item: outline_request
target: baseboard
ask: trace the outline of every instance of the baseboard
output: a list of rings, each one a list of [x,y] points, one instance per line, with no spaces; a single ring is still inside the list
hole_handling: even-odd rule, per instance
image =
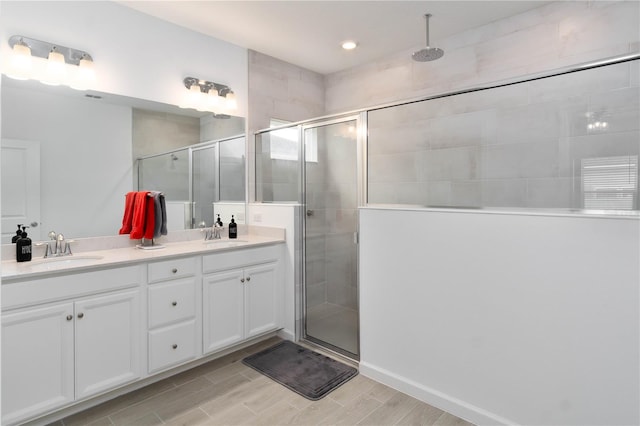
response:
[[[427,387],[404,377],[397,375],[386,370],[370,364],[365,361],[360,361],[359,368],[361,374],[409,395],[426,403],[470,422],[476,425],[517,425],[517,423],[438,391]]]
[[[277,333],[278,337],[280,337],[285,340],[294,341],[295,343],[295,333],[287,329],[279,329]]]

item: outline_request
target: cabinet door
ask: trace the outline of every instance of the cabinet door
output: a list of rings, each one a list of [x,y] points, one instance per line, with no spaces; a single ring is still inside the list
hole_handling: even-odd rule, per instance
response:
[[[76,359],[76,399],[80,399],[134,380],[140,377],[140,350],[141,342],[139,312],[139,292],[136,290],[92,298],[75,303],[76,333],[75,355]]]
[[[250,338],[268,331],[278,329],[277,302],[276,262],[257,266],[245,268],[245,338]]]
[[[24,310],[20,312],[2,315],[2,424],[9,424],[56,408],[73,401],[74,395],[73,370],[73,303],[67,303],[49,307]]]
[[[244,276],[241,269],[228,272],[208,275],[203,278],[203,350],[205,354],[243,340],[243,330],[244,306],[243,288]]]

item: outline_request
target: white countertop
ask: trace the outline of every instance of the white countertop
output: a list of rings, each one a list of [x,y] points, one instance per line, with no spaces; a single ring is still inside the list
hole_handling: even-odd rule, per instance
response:
[[[2,284],[25,279],[40,278],[56,274],[128,265],[188,255],[199,255],[261,246],[284,242],[284,231],[281,235],[263,235],[249,234],[239,235],[237,240],[226,239],[205,241],[201,239],[187,241],[163,242],[164,248],[147,250],[131,247],[116,248],[79,252],[69,256],[42,258],[35,258],[29,262],[17,262],[13,260],[2,261]]]

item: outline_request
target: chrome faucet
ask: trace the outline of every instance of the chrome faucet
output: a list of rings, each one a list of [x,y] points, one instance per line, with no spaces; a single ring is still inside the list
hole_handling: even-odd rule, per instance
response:
[[[221,233],[223,229],[223,227],[216,223],[212,226],[213,234],[213,239],[221,239]]]
[[[202,232],[204,233],[204,240],[206,241],[216,239],[221,239],[221,231],[223,228],[218,225],[214,224],[211,228],[206,228],[206,225],[204,221],[200,223],[200,227],[201,231]]]
[[[50,231],[48,235],[53,244],[50,242],[43,242],[36,245],[45,245],[45,249],[44,258],[53,257],[65,256],[72,255],[70,244],[73,240],[65,240],[64,234],[57,234],[53,231]]]

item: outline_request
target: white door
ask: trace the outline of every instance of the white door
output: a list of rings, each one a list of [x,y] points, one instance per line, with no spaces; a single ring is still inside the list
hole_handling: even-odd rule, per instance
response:
[[[73,349],[74,327],[72,302],[48,307],[31,309],[2,315],[2,425],[18,422],[74,401],[74,384],[73,380],[74,368]]]
[[[244,295],[243,283],[245,278],[241,269],[233,271],[209,275],[203,278],[203,349],[205,354],[243,340]]]
[[[75,347],[76,365],[76,399],[80,399],[137,379],[141,376],[140,357],[141,337],[139,315],[139,291],[128,291],[110,295],[97,297],[81,301],[75,302],[76,343]]]
[[[245,338],[249,338],[278,328],[277,314],[276,271],[276,263],[270,263],[263,265],[257,266],[245,269]]]
[[[17,225],[22,224],[30,227],[28,233],[31,239],[36,241],[41,239],[40,228],[40,142],[8,139],[2,139],[1,144],[1,211],[2,221],[1,225],[2,239],[2,244],[10,243],[12,238],[16,233]]]

